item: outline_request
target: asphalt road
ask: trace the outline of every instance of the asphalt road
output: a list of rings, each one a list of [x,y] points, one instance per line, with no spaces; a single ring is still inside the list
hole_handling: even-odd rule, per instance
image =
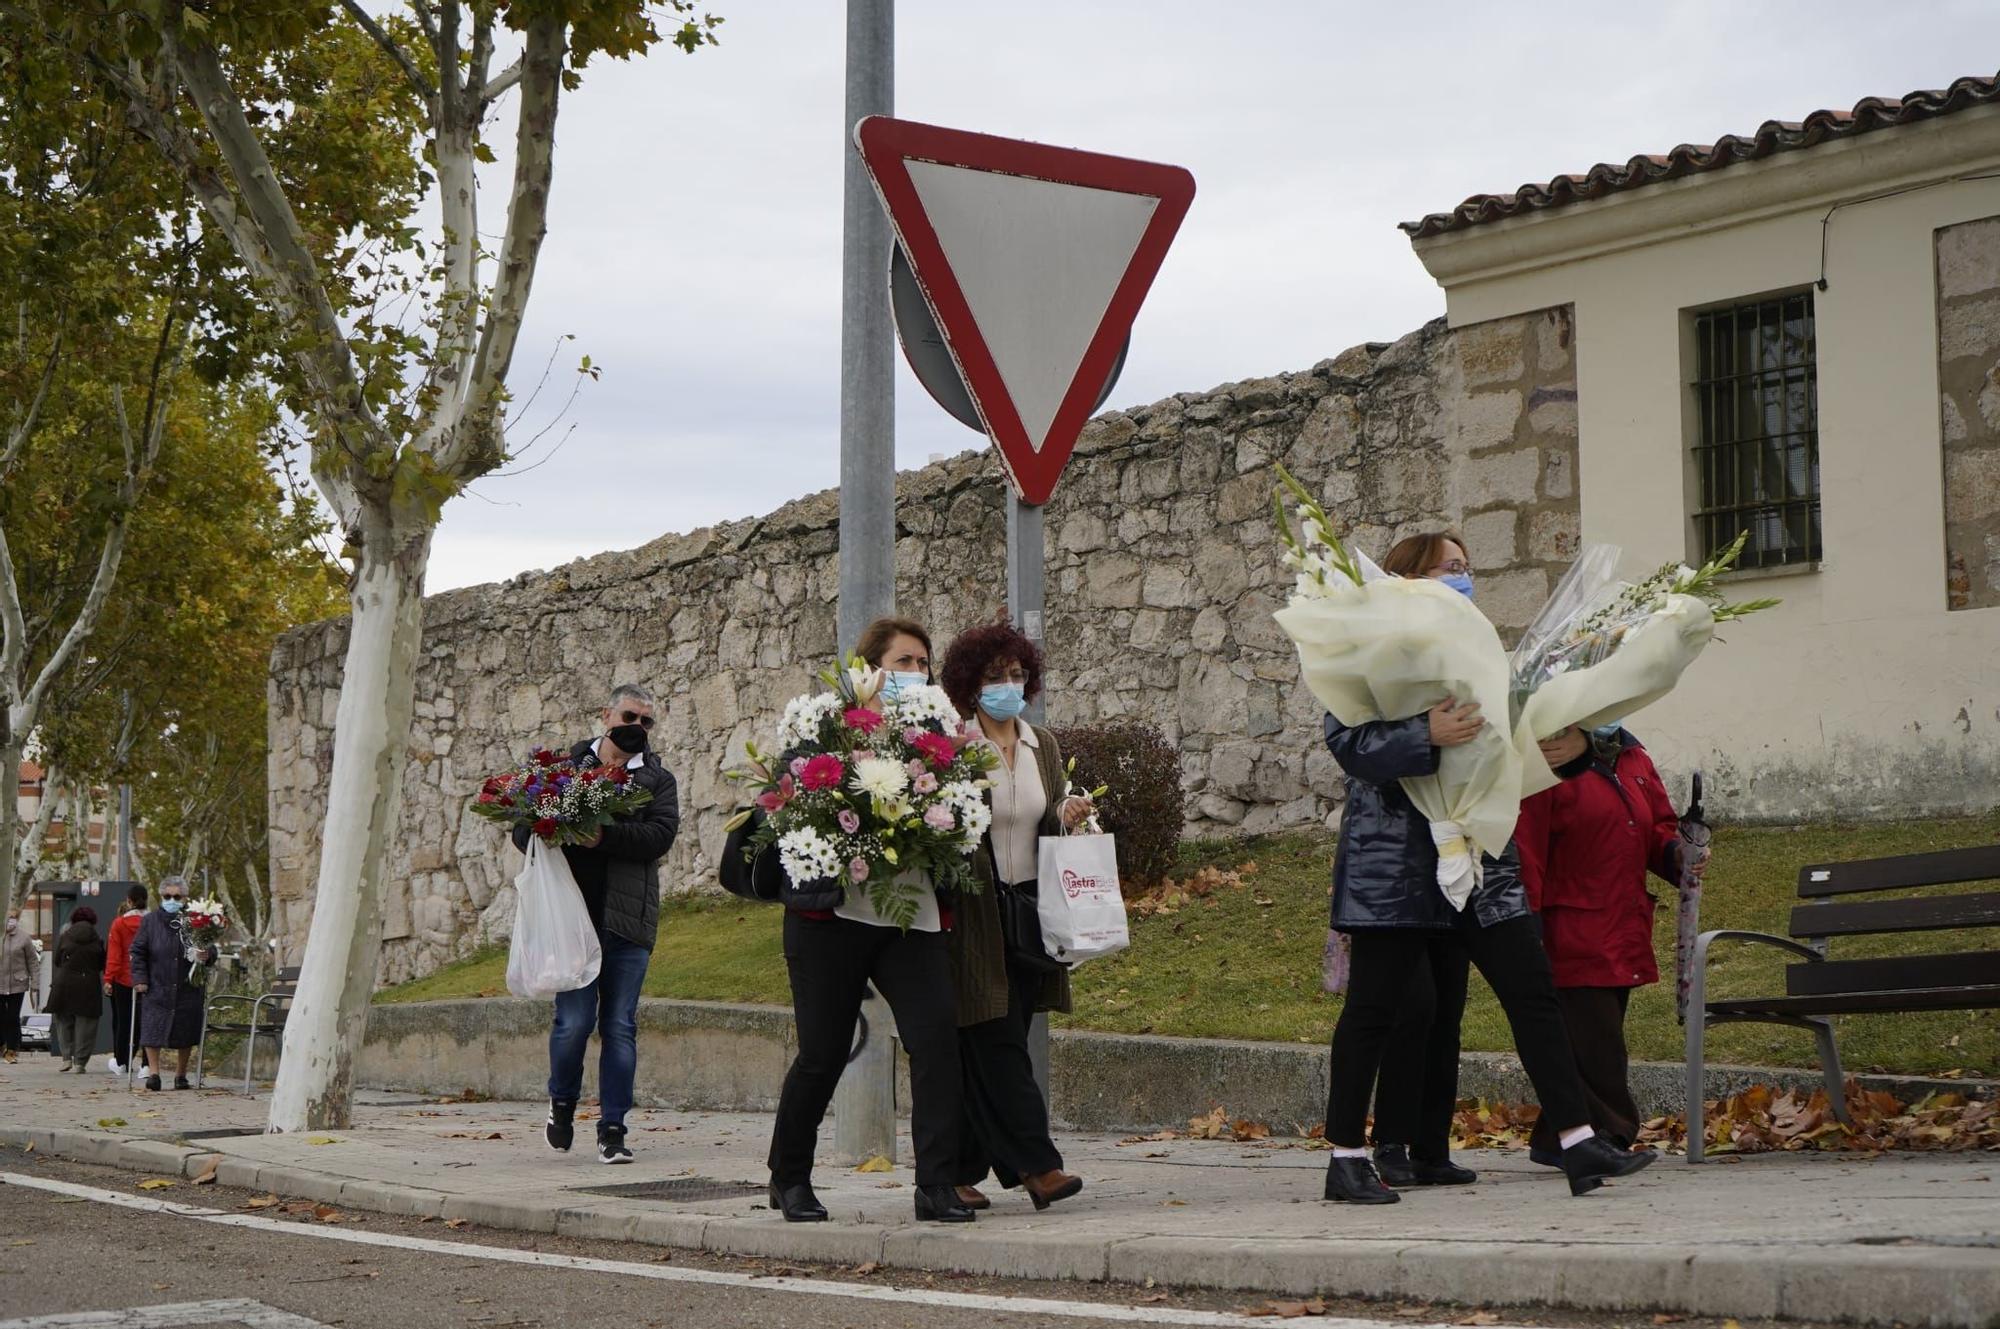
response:
[[[1256,1325],[1242,1315],[1272,1310],[1255,1297],[1096,1285],[1040,1284],[720,1258],[651,1247],[464,1228],[354,1212],[185,1182],[150,1190],[132,1173],[9,1152],[0,1157],[0,1329],[49,1329],[63,1325],[137,1329],[315,1329],[318,1325],[392,1329],[538,1329],[542,1326],[670,1326],[677,1329],[1086,1329],[1093,1325]],[[1312,1324],[1360,1329],[1444,1324],[1559,1325],[1587,1329],[1656,1324],[1654,1318],[1480,1312],[1477,1308],[1347,1303],[1313,1307]],[[194,1205],[228,1222],[154,1211],[161,1204]]]

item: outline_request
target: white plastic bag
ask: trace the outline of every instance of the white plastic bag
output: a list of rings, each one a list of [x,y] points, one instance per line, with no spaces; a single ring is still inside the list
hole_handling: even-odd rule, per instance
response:
[[[536,836],[529,841],[525,866],[515,879],[517,899],[507,972],[507,989],[518,997],[545,997],[586,986],[597,979],[601,963],[601,947],[578,886],[563,854]]]
[[[1115,953],[1130,945],[1126,914],[1120,889],[1113,836],[1108,834],[1045,836],[1039,841],[1038,911],[1045,948],[1052,958],[1070,965]]]

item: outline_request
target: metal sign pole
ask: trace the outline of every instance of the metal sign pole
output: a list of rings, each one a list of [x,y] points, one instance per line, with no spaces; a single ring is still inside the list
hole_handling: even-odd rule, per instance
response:
[[[890,229],[851,133],[864,116],[893,114],[893,0],[848,0],[845,101],[841,140],[844,157],[838,633],[840,651],[852,649],[869,620],[895,611],[895,560],[894,351],[888,287],[880,267],[890,248]],[[870,1035],[842,1077],[834,1098],[836,1155],[851,1166],[879,1155],[894,1160],[896,1150],[892,1021],[886,1005],[872,990],[862,1014]]]
[[[1044,648],[1045,540],[1044,507],[1022,502],[1011,485],[1007,487],[1006,551],[1007,557],[1006,605],[1016,627],[1040,648]],[[1048,1019],[1045,1012],[1034,1015],[1027,1039],[1036,1082],[1047,1105],[1050,1096]],[[1040,697],[1031,702],[1024,718],[1032,725],[1042,726],[1046,713],[1045,702]]]

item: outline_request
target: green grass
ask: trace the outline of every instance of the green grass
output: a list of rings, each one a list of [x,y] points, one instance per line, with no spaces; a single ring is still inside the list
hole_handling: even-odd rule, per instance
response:
[[[1170,912],[1134,919],[1131,951],[1080,967],[1075,976],[1076,1014],[1058,1019],[1063,1026],[1122,1032],[1321,1043],[1329,1035],[1340,1001],[1319,991],[1320,960],[1325,940],[1331,840],[1322,834],[1289,834],[1244,841],[1191,842],[1182,848],[1183,873],[1255,865],[1238,887],[1227,884]],[[1796,828],[1722,828],[1703,898],[1703,925],[1784,933],[1801,864],[1959,847],[2000,838],[2000,813],[1970,819]],[[779,942],[780,911],[726,898],[667,901],[646,991],[649,996],[787,1004],[789,999]],[[2000,1013],[1973,1012],[1841,1017],[1842,1055],[1850,1069],[1918,1073],[1963,1070],[1968,1076],[2000,1072]],[[1810,1035],[1773,1026],[1740,1025],[1710,1031],[1711,1060],[1782,1065],[1814,1065]],[[377,997],[385,1002],[493,995],[504,992],[505,951],[491,949]],[[1683,1048],[1669,979],[1636,992],[1627,1024],[1635,1058],[1674,1061]],[[1770,948],[1730,947],[1711,968],[1711,993],[1749,995],[1781,991],[1784,955]],[[1993,933],[1938,933],[1835,943],[1836,957],[1941,951],[1993,945]],[[1463,1029],[1467,1049],[1501,1051],[1512,1047],[1505,1020],[1484,984],[1476,978]],[[1673,916],[1663,907],[1655,930],[1662,974],[1672,974]]]

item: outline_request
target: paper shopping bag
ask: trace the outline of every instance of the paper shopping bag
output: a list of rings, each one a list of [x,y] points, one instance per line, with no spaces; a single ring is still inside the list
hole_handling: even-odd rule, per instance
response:
[[[1115,953],[1130,945],[1126,914],[1120,890],[1113,835],[1106,834],[1045,836],[1040,840],[1037,902],[1045,947],[1051,957],[1068,965]]]
[[[525,866],[515,879],[516,907],[506,980],[509,991],[520,997],[544,997],[586,986],[597,979],[601,963],[601,946],[578,887],[563,854],[537,836],[530,839]]]

